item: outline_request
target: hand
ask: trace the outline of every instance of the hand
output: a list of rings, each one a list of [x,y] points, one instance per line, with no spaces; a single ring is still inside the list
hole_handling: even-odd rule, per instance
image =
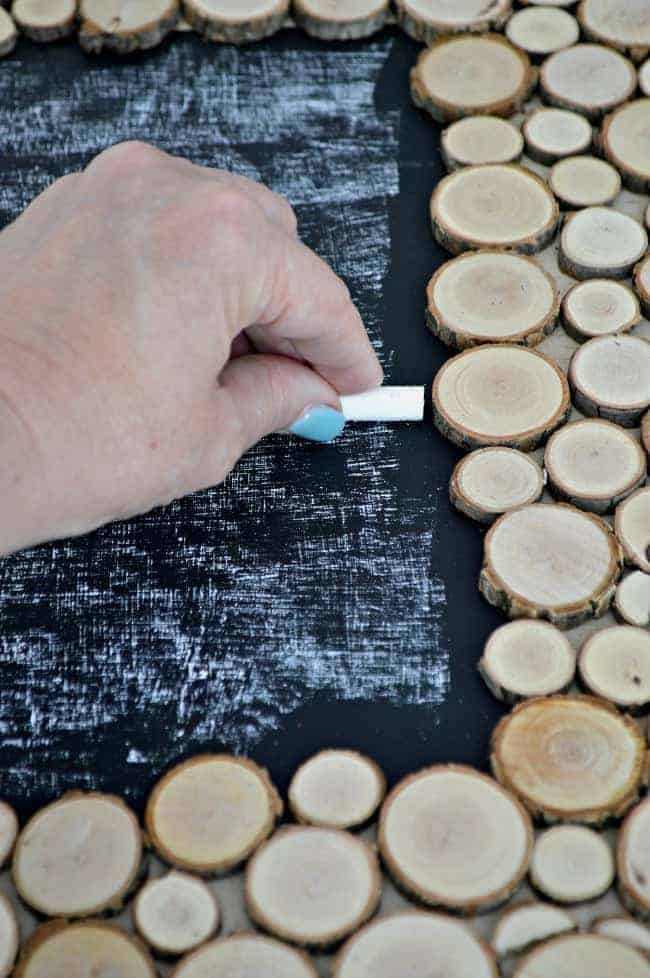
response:
[[[0,553],[52,538],[84,533],[106,522],[137,514],[193,491],[221,482],[246,450],[266,434],[289,428],[315,405],[331,409],[314,413],[324,424],[320,437],[337,434],[342,429],[339,396],[380,385],[383,374],[345,285],[297,238],[295,217],[288,203],[261,185],[226,173],[198,167],[140,143],[125,143],[100,154],[84,172],[63,177],[36,199],[16,222],[0,234],[0,445],[2,449]]]

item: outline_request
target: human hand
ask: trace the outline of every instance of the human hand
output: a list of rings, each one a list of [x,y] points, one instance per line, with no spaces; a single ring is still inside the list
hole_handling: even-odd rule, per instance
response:
[[[63,177],[40,196],[0,236],[0,434],[4,471],[0,478],[0,553],[49,539],[84,533],[111,520],[127,517],[222,481],[245,451],[266,434],[294,426],[305,435],[326,440],[342,430],[339,396],[380,385],[383,374],[345,285],[297,238],[295,217],[287,202],[259,184],[223,172],[201,168],[140,143],[125,143],[101,153],[84,172]]]

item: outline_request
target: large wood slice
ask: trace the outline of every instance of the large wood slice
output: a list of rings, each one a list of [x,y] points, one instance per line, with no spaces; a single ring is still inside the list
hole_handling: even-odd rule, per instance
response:
[[[578,16],[584,34],[588,37],[627,53],[635,60],[642,60],[647,54],[650,47],[650,11],[646,0],[583,0],[579,8]]]
[[[626,562],[636,566],[646,573],[650,573],[650,487],[640,489],[619,505],[616,511],[615,524],[616,534],[624,552]]]
[[[497,698],[508,703],[515,703],[528,698],[555,694],[568,689],[574,678],[576,667],[576,655],[571,644],[561,631],[548,622],[522,619],[506,624],[495,630],[487,641],[478,667],[487,685]]]
[[[618,618],[625,623],[633,626],[644,627],[650,625],[650,575],[639,570],[631,573],[622,580],[617,589],[614,601],[614,610]]]
[[[543,97],[553,105],[581,112],[593,121],[597,121],[606,113],[629,99],[635,91],[637,84],[637,75],[634,66],[622,55],[604,46],[593,44],[579,44],[553,54],[545,61],[540,74],[540,87]]]
[[[73,924],[59,921],[40,926],[23,947],[13,978],[85,978],[110,974],[132,978],[157,978],[153,962],[141,943],[116,927],[99,921],[78,922]]]
[[[6,896],[0,892],[0,978],[8,978],[12,971],[19,947],[19,930],[16,915],[11,904]]]
[[[623,181],[628,188],[639,193],[648,193],[650,189],[650,154],[648,147],[650,128],[650,98],[642,98],[628,103],[606,117],[603,124],[600,140],[604,155],[621,173]]]
[[[482,0],[396,0],[396,10],[398,23],[411,37],[430,45],[440,36],[465,32],[478,33],[502,28],[511,14],[511,0],[492,0],[488,5]]]
[[[639,949],[645,952],[650,952],[650,931],[644,924],[625,913],[605,915],[597,918],[592,922],[590,929],[591,932]]]
[[[648,236],[644,227],[637,221],[625,214],[608,207],[587,207],[571,215],[565,222],[560,239],[559,265],[564,272],[580,280],[597,277],[627,278],[648,247]]]
[[[497,116],[472,116],[454,122],[441,133],[441,152],[446,166],[449,171],[465,166],[487,163],[506,163],[518,161],[522,154],[524,143],[520,130],[510,122]]]
[[[389,0],[293,0],[293,13],[296,23],[311,35],[326,40],[354,40],[367,37],[380,30],[386,24],[390,11]]]
[[[16,814],[12,807],[7,803],[0,800],[0,869],[2,869],[12,854],[18,833],[18,819]]]
[[[152,879],[140,890],[133,906],[133,920],[137,932],[157,955],[176,957],[193,950],[214,937],[220,925],[220,911],[216,896],[206,883],[196,877],[176,871],[171,871],[165,876]]]
[[[561,307],[562,324],[569,335],[580,343],[598,336],[627,332],[639,322],[641,317],[640,303],[633,290],[621,282],[609,279],[589,279],[576,284],[565,294]]]
[[[543,107],[535,110],[525,120],[522,131],[524,136],[527,155],[539,162],[549,165],[562,158],[586,152],[592,144],[593,132],[590,124],[582,115],[565,109]]]
[[[650,255],[648,255],[636,266],[634,274],[634,285],[645,317],[650,319]]]
[[[537,58],[545,56],[575,44],[579,38],[579,26],[575,17],[560,8],[532,6],[513,15],[506,25],[506,36],[511,43]]]
[[[294,774],[289,789],[289,804],[296,821],[307,824],[344,829],[358,828],[373,818],[386,793],[386,779],[377,764],[369,758],[355,751],[330,749],[321,751],[304,762]]]
[[[514,972],[514,978],[585,978],[598,975],[610,978],[650,978],[650,965],[641,952],[610,939],[594,934],[578,934],[561,936],[543,944],[531,952],[523,959]]]
[[[623,708],[637,710],[646,706],[650,701],[650,634],[642,628],[620,625],[603,629],[590,636],[582,646],[578,662],[580,677],[584,686],[592,693]]]
[[[545,831],[537,836],[530,867],[530,881],[534,888],[548,898],[558,903],[571,904],[596,899],[606,893],[612,885],[615,877],[615,866],[613,852],[603,835],[589,827],[576,825],[559,825]]]
[[[641,338],[625,334],[594,338],[582,345],[573,356],[569,368],[569,381],[575,406],[583,413],[590,416],[598,416],[626,427],[635,427],[650,403],[650,344]]]
[[[603,205],[613,202],[621,190],[621,178],[616,169],[604,160],[585,155],[566,158],[557,162],[553,167],[549,175],[549,184],[554,194],[564,207],[575,208]]]
[[[541,942],[558,935],[574,932],[578,925],[564,908],[537,901],[526,901],[507,908],[499,917],[492,939],[492,945],[499,958],[506,958],[523,953]]]
[[[450,484],[450,498],[453,505],[461,512],[480,523],[491,523],[505,512],[517,507],[535,502],[541,497],[545,483],[544,475],[538,464],[531,456],[510,448],[497,446],[480,449],[465,456],[455,467]]]
[[[318,978],[316,970],[307,954],[271,938],[253,933],[239,933],[208,944],[184,958],[172,973],[172,978],[241,978],[255,978],[265,976],[277,976],[283,978]]]
[[[81,0],[79,39],[81,46],[89,52],[112,51],[123,54],[156,46],[175,28],[179,18],[179,0]]]
[[[184,13],[187,20],[196,31],[209,40],[218,42],[240,44],[255,41],[274,34],[284,25],[289,12],[290,0],[184,0]]]
[[[0,57],[10,54],[14,50],[18,36],[15,24],[12,18],[6,10],[0,7]]]
[[[645,920],[650,920],[650,848],[647,843],[650,833],[650,799],[647,799],[629,813],[617,838],[617,864],[620,896],[626,907]]]
[[[12,15],[21,32],[33,40],[39,42],[53,41],[71,34],[76,26],[77,5],[76,0],[14,0],[12,7]]]

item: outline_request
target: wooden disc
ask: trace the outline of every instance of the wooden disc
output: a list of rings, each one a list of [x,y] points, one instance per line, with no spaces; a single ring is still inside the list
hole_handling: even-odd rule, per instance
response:
[[[579,656],[578,665],[581,679],[585,687],[592,693],[624,708],[640,708],[650,702],[650,633],[641,628],[623,625],[603,629],[590,636],[583,645]]]
[[[617,838],[617,865],[620,897],[625,906],[643,919],[650,919],[650,849],[647,844],[650,833],[650,799],[646,799],[629,813]]]
[[[259,978],[263,976],[283,978],[318,978],[316,970],[306,954],[271,938],[253,933],[240,933],[208,944],[186,957],[172,973],[172,978]]]
[[[636,60],[642,59],[650,47],[650,14],[646,0],[583,0],[579,8],[579,20],[583,31],[586,36],[627,53]]]
[[[650,487],[640,489],[619,505],[616,511],[615,523],[616,535],[622,547],[625,556],[626,562],[636,566],[646,573],[650,573]]]
[[[582,345],[572,357],[569,370],[569,381],[575,405],[583,414],[600,417],[630,428],[638,424],[650,401],[650,344],[641,338],[623,334],[595,338]]]
[[[450,497],[453,505],[467,516],[481,523],[492,523],[494,519],[513,508],[535,502],[541,497],[545,484],[543,472],[532,457],[513,449],[502,447],[488,447],[468,454],[456,465],[450,484]]]
[[[71,792],[41,810],[27,823],[16,843],[12,867],[15,886],[22,900],[42,915],[56,917],[83,917],[110,911],[119,911],[138,879],[142,861],[142,834],[135,816],[122,800],[114,796],[92,793]]]
[[[0,869],[2,869],[12,854],[18,833],[18,819],[16,814],[12,807],[7,803],[0,800]]]
[[[411,91],[415,104],[427,111],[438,121],[449,122],[474,114],[510,116],[524,103],[536,79],[527,55],[507,42],[501,35],[489,34],[481,37],[467,35],[443,37],[421,53],[411,73]]]
[[[614,601],[614,609],[619,619],[626,624],[643,628],[650,625],[650,575],[640,571],[634,571],[625,577],[618,586]]]
[[[427,44],[432,44],[439,36],[467,32],[478,33],[503,27],[511,13],[511,0],[494,0],[488,6],[481,0],[402,0],[396,0],[397,23],[412,37]]]
[[[626,914],[612,914],[597,918],[592,922],[590,930],[594,933],[650,953],[650,931],[645,925]]]
[[[134,978],[156,978],[156,971],[149,955],[140,943],[115,926],[96,920],[68,924],[62,921],[51,922],[38,928],[23,947],[13,978],[85,978],[110,974]]]
[[[639,298],[645,318],[650,318],[650,255],[645,256],[636,267],[634,273],[634,285]]]
[[[572,684],[576,667],[576,654],[566,636],[554,626],[546,622],[523,619],[508,623],[495,630],[487,641],[478,668],[487,684],[497,698],[506,702],[514,703],[526,698],[549,695],[563,691]]]
[[[301,765],[294,775],[289,788],[289,805],[296,820],[301,823],[343,829],[357,828],[373,818],[386,793],[386,779],[376,763],[366,756],[354,751],[333,749],[319,752]]]
[[[566,11],[556,7],[538,7],[532,6],[516,13],[508,22],[506,28],[506,36],[511,43],[533,56],[544,56],[575,44],[579,38],[579,26],[577,20]]]
[[[527,901],[511,907],[503,911],[499,918],[495,928],[491,943],[498,957],[504,958],[523,953],[541,942],[558,935],[572,932],[577,929],[577,924],[565,909],[536,901]]]
[[[76,17],[77,7],[76,0],[14,0],[12,7],[12,17],[22,32],[34,41],[41,42],[53,41],[68,35],[74,31],[76,24]]]
[[[184,13],[187,20],[196,31],[206,38],[213,41],[238,44],[252,42],[274,34],[284,25],[289,12],[290,0],[184,0]]]
[[[165,876],[150,880],[139,892],[133,907],[133,919],[136,930],[146,943],[158,953],[167,956],[177,956],[193,950],[214,937],[220,925],[220,910],[215,894],[201,879],[176,871],[172,871]]]
[[[175,28],[179,18],[178,0],[81,0],[79,13],[81,20],[79,31],[79,42],[86,51],[97,53],[107,49],[123,55],[139,49],[146,49],[156,46]]]
[[[637,221],[625,214],[611,208],[598,206],[585,208],[569,216],[564,225],[560,238],[559,266],[564,272],[580,280],[601,277],[618,279],[628,277],[648,246],[648,236],[644,227]]]
[[[641,437],[642,443],[647,453],[650,455],[650,411],[644,414],[641,423]]]
[[[282,828],[256,852],[246,868],[246,904],[249,915],[256,924],[275,936],[299,945],[317,948],[331,946],[355,931],[373,915],[378,906],[381,894],[381,877],[378,862],[373,849],[355,836],[341,830],[308,826]]]
[[[466,925],[447,916],[422,911],[408,910],[384,917],[367,925],[347,942],[335,960],[332,978],[396,978],[397,974],[414,978],[441,975],[447,978],[496,978],[498,973],[493,954]]]
[[[210,875],[229,872],[247,859],[272,832],[277,819],[282,813],[282,803],[266,771],[251,761],[225,754],[207,754],[189,760],[172,769],[155,787],[148,801],[145,818],[148,834],[155,849],[168,864],[187,870]]]
[[[593,121],[597,121],[607,112],[629,99],[636,89],[637,75],[633,65],[623,55],[606,47],[595,44],[578,44],[555,53],[545,61],[540,74],[540,86],[543,97],[552,105],[580,112]]]
[[[593,134],[591,125],[583,116],[568,110],[553,108],[539,108],[532,112],[525,120],[522,131],[525,141],[527,155],[537,161],[548,165],[564,157],[583,153],[589,149],[592,143]]]
[[[507,120],[494,116],[470,116],[454,122],[443,131],[441,137],[441,152],[447,169],[451,171],[464,166],[488,163],[503,163],[516,162],[522,155],[524,143],[520,130]]]
[[[556,327],[559,309],[559,297],[553,278],[531,257],[506,252],[482,250],[463,254],[443,264],[430,280],[427,290],[427,323],[434,333],[449,346],[464,349],[484,343],[504,342],[535,346]]]
[[[599,975],[615,978],[650,978],[650,965],[639,951],[598,935],[588,934],[576,934],[557,937],[533,950],[520,962],[514,973],[514,978],[584,978]]]
[[[578,283],[569,289],[562,302],[561,309],[562,323],[567,333],[579,343],[598,336],[627,332],[640,321],[641,313],[639,301],[631,288],[621,282],[609,279],[591,279]]]
[[[492,780],[471,768],[453,765],[428,768],[406,777],[391,792],[383,805],[379,825],[378,845],[384,863],[399,886],[424,903],[470,914],[485,911],[502,903],[517,889],[527,870],[533,845],[532,825],[524,809]]]
[[[533,886],[545,896],[559,903],[570,904],[598,898],[608,891],[614,881],[615,871],[614,856],[608,844],[602,835],[588,827],[573,825],[558,825],[540,834],[536,840],[530,867],[530,879]]]
[[[568,8],[574,6],[577,0],[519,0],[519,4],[524,7],[531,6],[543,6],[561,8]]]
[[[0,893],[0,978],[8,978],[12,971],[19,947],[19,930],[16,915],[8,899],[4,894]]]
[[[638,75],[639,87],[643,95],[650,96],[650,58],[648,58],[639,69]]]
[[[549,175],[549,184],[554,194],[565,207],[575,208],[609,204],[617,197],[621,189],[621,178],[616,169],[605,161],[591,156],[578,156],[566,158],[557,162],[553,167]]]
[[[650,98],[642,98],[628,103],[606,117],[603,124],[601,135],[602,154],[621,172],[624,184],[630,189],[639,193],[650,193],[650,153],[648,147],[650,128]]]
[[[386,24],[390,10],[389,0],[293,0],[293,15],[296,23],[312,36],[327,40],[354,40],[367,37],[378,31]]]
[[[567,821],[599,824],[624,814],[636,801],[645,772],[645,740],[635,722],[604,701],[584,696],[555,696],[526,701],[501,720],[492,736],[492,768],[499,781],[522,800],[533,816],[552,821]]]
[[[13,19],[6,10],[0,7],[0,57],[10,54],[14,50],[17,39],[17,31]]]

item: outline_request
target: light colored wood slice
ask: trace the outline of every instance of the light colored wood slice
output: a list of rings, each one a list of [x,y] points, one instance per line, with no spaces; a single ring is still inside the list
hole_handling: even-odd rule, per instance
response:
[[[572,357],[569,370],[569,380],[575,405],[583,413],[590,416],[598,416],[627,427],[635,427],[650,402],[650,344],[642,338],[622,334],[595,338],[582,345]]]
[[[0,869],[2,869],[12,854],[17,836],[19,827],[17,815],[11,806],[0,799]]]
[[[553,167],[549,175],[549,184],[554,194],[563,205],[570,208],[579,208],[609,204],[617,197],[621,189],[621,178],[616,169],[606,161],[590,156],[575,156],[558,161]]]
[[[576,284],[566,293],[561,306],[561,316],[563,325],[567,333],[579,343],[598,336],[627,332],[640,321],[641,313],[639,301],[632,289],[621,282],[609,279],[590,279]]]
[[[527,256],[500,251],[482,250],[463,254],[443,264],[430,280],[427,290],[427,323],[434,333],[449,346],[464,349],[484,343],[504,342],[535,346],[554,330],[559,310],[559,295],[553,278],[533,259]]]
[[[593,132],[590,123],[582,116],[577,113],[563,109],[542,107],[535,110],[525,120],[522,131],[524,136],[527,155],[538,162],[549,165],[562,158],[582,153],[588,150],[592,144]]]
[[[613,853],[603,836],[591,828],[575,825],[558,825],[540,834],[536,840],[529,872],[531,884],[545,896],[559,903],[568,904],[595,899],[603,895],[612,885],[615,875],[615,866]]]
[[[624,184],[633,191],[640,193],[650,193],[650,98],[642,98],[628,103],[606,117],[603,124],[600,138],[603,154],[621,173]]]
[[[625,625],[620,625],[607,628],[593,634],[583,644],[579,657],[578,664],[581,680],[589,691],[624,708],[641,708],[650,702],[650,633],[641,628]]]
[[[650,96],[650,57],[641,66],[638,73],[639,83],[639,87],[643,95]]]
[[[427,44],[431,44],[440,36],[465,32],[478,33],[502,28],[511,14],[511,0],[493,0],[488,5],[482,0],[396,0],[397,21],[404,31],[414,38]]]
[[[13,978],[88,978],[92,976],[113,975],[127,978],[157,978],[153,962],[141,943],[113,925],[99,921],[78,922],[70,924],[60,920],[43,925],[37,929],[23,947]]]
[[[261,847],[249,862],[246,872],[246,905],[250,917],[257,925],[277,937],[299,945],[318,948],[331,946],[355,931],[373,915],[378,906],[381,894],[381,875],[374,850],[362,840],[342,830],[307,826],[283,828]]]
[[[641,426],[641,435],[642,443],[647,453],[650,455],[650,411],[643,415]]]
[[[634,721],[618,712],[612,705],[595,698],[583,696],[555,696],[526,701],[501,720],[492,736],[492,768],[499,781],[521,799],[534,817],[542,817],[548,821],[565,821],[598,824],[622,815],[636,802],[645,774],[646,752],[645,739]]]
[[[498,957],[505,958],[523,953],[541,942],[562,934],[570,933],[577,930],[577,923],[565,909],[537,901],[529,901],[508,908],[501,914],[495,928],[491,943]]]
[[[125,54],[141,49],[148,49],[157,45],[174,29],[179,18],[178,0],[81,0],[80,15],[79,42],[86,51],[97,53],[105,50]]]
[[[498,973],[493,954],[466,925],[447,916],[421,911],[410,910],[390,915],[369,924],[347,942],[335,960],[332,978],[395,978],[396,974],[417,978],[426,978],[433,975],[442,975],[447,978],[496,978]]]
[[[519,4],[524,7],[533,6],[542,6],[558,8],[569,8],[576,5],[576,0],[519,0]]]
[[[650,319],[650,255],[645,256],[636,267],[634,273],[634,285],[640,301],[644,316]]]
[[[227,873],[246,860],[271,833],[282,811],[282,802],[266,771],[251,761],[226,754],[205,754],[174,767],[155,787],[148,801],[145,818],[148,835],[158,854],[169,864],[182,869],[209,875]]]
[[[469,914],[486,911],[504,902],[514,893],[527,871],[533,844],[532,824],[524,808],[491,779],[468,767],[449,765],[428,768],[406,777],[392,791],[384,803],[380,819],[378,845],[384,863],[397,884],[409,894],[427,904]]]
[[[580,4],[578,15],[583,32],[588,37],[618,49],[628,54],[635,60],[641,60],[647,53],[650,46],[650,13],[646,0],[585,0]]]
[[[318,978],[315,967],[305,953],[266,936],[252,933],[240,933],[208,944],[186,957],[172,973],[172,978],[263,978]]]
[[[645,925],[626,914],[613,914],[600,917],[593,921],[590,928],[592,932],[646,952],[650,952],[650,930]]]
[[[0,7],[0,57],[8,55],[14,50],[17,40],[17,32],[16,27],[12,18],[6,10]]]
[[[507,117],[519,109],[530,93],[536,78],[527,55],[513,46],[500,35],[490,34],[481,37],[465,35],[441,38],[421,53],[411,73],[411,91],[414,102],[440,122],[451,122],[464,117],[477,114]]]
[[[19,930],[16,915],[11,904],[6,896],[0,892],[0,978],[8,978],[12,971],[19,947]]]
[[[387,22],[390,11],[389,0],[293,0],[293,15],[296,23],[310,35],[326,40],[354,40],[367,37],[382,29]]]
[[[624,552],[626,562],[636,566],[646,573],[650,573],[650,486],[639,490],[619,505],[616,511],[615,524],[616,534]]]
[[[567,218],[560,237],[559,265],[564,272],[580,280],[601,277],[621,279],[630,275],[634,267],[648,247],[648,236],[644,226],[624,213],[605,207],[586,207]]]
[[[643,628],[650,625],[650,575],[640,571],[634,571],[625,577],[618,586],[614,602],[614,609],[619,619],[627,624]]]
[[[562,632],[548,622],[523,619],[508,623],[495,630],[487,641],[478,668],[490,689],[498,699],[510,703],[515,703],[527,698],[554,694],[568,689],[574,678],[576,667],[576,655],[571,644]]]
[[[528,954],[514,971],[514,978],[582,978],[600,976],[611,978],[650,978],[650,965],[639,951],[598,935],[588,934],[563,935],[543,944]]]
[[[220,924],[220,912],[216,895],[201,879],[176,871],[171,871],[165,876],[150,880],[140,891],[133,906],[133,919],[136,930],[145,942],[157,953],[167,956],[179,956],[195,949],[215,936]]]
[[[545,61],[540,74],[540,87],[542,95],[550,104],[563,108],[580,112],[593,121],[597,121],[607,112],[626,101],[633,95],[637,84],[637,75],[634,66],[622,55],[606,47],[595,44],[578,44],[553,54]]]
[[[138,880],[142,864],[142,835],[136,817],[121,799],[110,795],[91,793],[72,792],[37,812],[21,832],[15,847],[12,868],[14,882],[21,899],[39,913],[46,916],[74,918],[119,911]]]
[[[194,29],[204,37],[212,41],[239,44],[251,42],[270,36],[283,27],[289,12],[290,0],[184,0],[184,11],[186,19]]]
[[[617,862],[619,893],[625,906],[635,914],[645,920],[650,920],[650,848],[647,843],[650,836],[650,799],[646,799],[629,813],[617,838]]]
[[[319,752],[300,766],[294,775],[289,788],[289,805],[296,820],[301,823],[344,829],[357,828],[372,819],[384,798],[386,790],[386,780],[379,766],[371,759],[355,751],[330,749]]]
[[[452,504],[461,512],[480,523],[489,523],[508,510],[537,501],[541,497],[545,482],[542,470],[532,457],[513,449],[501,447],[488,447],[468,454],[458,463],[453,473],[450,485],[450,496]]]
[[[532,56],[544,56],[573,45],[578,41],[580,32],[577,20],[568,12],[556,7],[538,7],[532,6],[518,12],[508,21],[506,28],[506,36],[511,43],[525,51]]]
[[[553,239],[557,228],[559,213],[557,202],[545,182],[528,170],[515,164],[487,164],[479,166],[466,167],[448,175],[439,183],[431,198],[431,218],[434,235],[443,248],[455,254],[470,250],[494,247],[505,248],[528,254],[540,251]]]
[[[472,116],[454,122],[441,133],[441,152],[447,169],[451,171],[464,166],[488,163],[506,163],[518,161],[522,154],[524,144],[523,137],[519,129],[507,120],[494,116]]]
[[[19,29],[32,40],[39,42],[48,42],[70,35],[75,30],[77,7],[76,0],[14,0],[12,7],[12,16]]]

